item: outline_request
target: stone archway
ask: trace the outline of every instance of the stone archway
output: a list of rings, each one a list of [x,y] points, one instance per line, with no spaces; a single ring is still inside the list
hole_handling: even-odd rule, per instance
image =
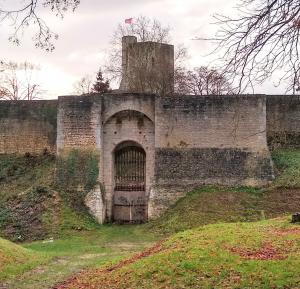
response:
[[[146,180],[146,152],[140,145],[134,142],[129,141],[121,143],[115,150],[114,155],[114,185],[113,208],[113,220],[120,223],[137,223],[144,222],[147,218]]]
[[[144,114],[138,111],[131,110],[129,111],[120,111],[109,118],[103,125],[102,136],[103,136],[102,141],[103,153],[101,154],[100,169],[100,176],[105,192],[106,216],[108,220],[115,220],[119,218],[114,217],[114,206],[115,186],[115,153],[121,149],[130,146],[140,147],[146,152],[146,174],[145,191],[146,199],[148,200],[150,189],[154,179],[154,146],[155,140],[154,123]],[[148,216],[147,211],[144,215]]]

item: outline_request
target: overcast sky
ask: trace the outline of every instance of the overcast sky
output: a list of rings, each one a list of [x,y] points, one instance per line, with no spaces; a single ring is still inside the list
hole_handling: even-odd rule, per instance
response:
[[[164,25],[169,25],[172,29],[172,36],[174,45],[182,43],[188,48],[190,57],[188,61],[190,66],[197,66],[210,64],[211,58],[206,55],[212,50],[207,42],[193,40],[196,36],[207,37],[212,37],[215,29],[212,24],[214,13],[232,14],[232,8],[236,5],[238,0],[105,0],[81,0],[81,4],[74,13],[68,13],[63,20],[44,10],[40,11],[53,31],[59,34],[59,39],[55,43],[56,49],[51,53],[35,48],[30,31],[23,35],[21,46],[15,46],[8,42],[10,28],[7,22],[0,23],[0,59],[21,62],[25,60],[40,66],[40,70],[37,76],[45,91],[44,98],[55,98],[59,95],[72,94],[74,90],[73,86],[74,82],[87,74],[95,74],[99,67],[104,65],[111,38],[114,31],[119,23],[123,23],[125,19],[142,15],[159,20]],[[255,93],[284,93],[283,88],[275,88],[271,82],[263,86],[256,87]],[[9,2],[11,8],[21,1],[15,0],[0,0],[0,8],[6,8]]]

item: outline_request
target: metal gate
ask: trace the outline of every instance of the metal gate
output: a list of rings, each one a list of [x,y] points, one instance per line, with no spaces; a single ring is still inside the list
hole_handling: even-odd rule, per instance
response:
[[[133,223],[142,222],[146,220],[147,203],[145,195],[145,181],[146,177],[145,174],[146,156],[144,151],[141,147],[133,146],[127,146],[116,151],[115,156],[115,179],[114,202],[114,220],[117,222],[124,223],[128,222]]]

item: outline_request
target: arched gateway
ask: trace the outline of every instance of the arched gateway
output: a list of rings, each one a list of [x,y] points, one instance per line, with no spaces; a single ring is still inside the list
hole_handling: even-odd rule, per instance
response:
[[[146,154],[143,148],[134,142],[125,142],[117,147],[114,154],[114,186],[113,209],[113,217],[114,221],[122,223],[135,223],[144,222],[147,218],[146,182]]]
[[[275,121],[282,105],[279,96],[249,95],[206,96],[186,95],[173,95],[174,85],[174,46],[150,42],[138,43],[134,37],[126,36],[122,42],[122,61],[123,77],[120,89],[110,93],[79,96],[67,96],[59,97],[58,102],[48,107],[48,102],[33,104],[39,110],[31,113],[32,105],[10,103],[9,108],[3,103],[5,110],[4,118],[0,120],[0,133],[4,134],[4,140],[0,144],[0,151],[9,153],[17,149],[21,152],[31,151],[34,141],[24,147],[24,137],[38,139],[41,143],[40,150],[54,146],[51,130],[58,128],[53,134],[57,139],[56,145],[58,153],[64,158],[72,149],[94,151],[99,154],[99,183],[94,190],[88,194],[87,203],[91,213],[102,222],[113,220],[123,222],[138,222],[157,217],[193,187],[205,184],[246,185],[256,186],[267,185],[274,178],[271,159],[267,144],[267,134],[275,137],[277,133],[284,132],[299,135],[298,127],[293,131],[289,129],[299,116],[299,100],[292,101],[293,110],[289,107],[282,113],[283,121]],[[44,110],[57,111],[57,115],[45,118]],[[48,135],[39,130],[31,128],[42,127]],[[40,140],[46,139],[47,144]],[[15,139],[20,134],[19,140]]]

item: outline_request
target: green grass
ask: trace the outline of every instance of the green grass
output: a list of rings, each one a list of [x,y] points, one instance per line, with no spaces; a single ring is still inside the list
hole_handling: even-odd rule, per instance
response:
[[[65,231],[74,230],[89,230],[96,229],[98,226],[95,221],[88,213],[86,208],[78,208],[74,206],[57,185],[55,175],[55,169],[56,161],[54,157],[50,155],[41,155],[37,156],[29,155],[0,155],[0,236],[15,241],[24,241],[42,239],[49,237],[56,237],[65,235]],[[76,192],[71,192],[76,199]]]
[[[274,278],[274,285],[268,281],[268,277],[278,274],[283,282],[295,282],[281,272],[284,267],[278,262],[267,272],[260,262],[244,262],[234,255],[219,250],[223,242],[236,244],[239,236],[242,241],[237,245],[258,246],[270,227],[290,226],[285,220],[248,224],[243,223],[208,226],[202,229],[203,225],[221,222],[240,222],[261,220],[279,216],[299,210],[300,166],[300,150],[282,150],[273,152],[273,157],[278,177],[271,188],[229,187],[205,186],[189,192],[186,197],[181,199],[160,218],[143,226],[118,226],[110,225],[100,226],[84,211],[79,211],[64,200],[54,183],[55,160],[50,156],[42,156],[38,157],[0,156],[0,233],[14,240],[29,240],[54,238],[54,242],[45,242],[39,241],[15,247],[16,257],[10,257],[11,263],[1,266],[0,283],[7,282],[10,289],[37,289],[50,288],[54,284],[83,269],[102,266],[108,262],[115,262],[145,247],[155,240],[157,235],[166,236],[179,232],[183,232],[170,238],[163,246],[170,250],[170,255],[163,253],[145,259],[107,276],[116,280],[118,288],[149,288],[153,278],[153,288],[214,288],[281,288],[279,277]],[[288,271],[287,275],[296,273],[290,266],[298,266],[298,260],[285,264]],[[208,278],[209,272],[216,272],[216,277]],[[179,244],[179,249],[173,250],[172,244]],[[250,270],[258,271],[250,279]],[[198,244],[197,239],[207,241]],[[206,242],[213,244],[206,248]],[[98,282],[98,277],[91,275]],[[0,261],[1,259],[1,242],[0,244]],[[149,264],[145,260],[152,260]]]
[[[148,246],[158,238],[151,234],[146,234],[140,230],[139,226],[128,226],[106,225],[90,231],[71,231],[62,238],[58,239],[39,241],[24,244],[23,247],[17,246],[18,248],[35,256],[44,256],[42,265],[37,262],[31,264],[25,263],[21,265],[22,270],[15,271],[24,274],[15,274],[15,277],[9,274],[7,270],[1,268],[0,282],[7,283],[10,289],[37,289],[50,288],[58,282],[62,281],[72,274],[87,268],[94,268],[98,266],[117,261],[133,253],[141,250],[146,246]],[[18,268],[19,262],[14,262],[15,267]]]
[[[29,249],[24,248],[9,241],[0,238],[0,281],[5,279],[12,278],[17,275],[21,274],[39,265],[48,260],[48,258],[45,254],[39,253]]]
[[[90,230],[97,227],[94,220],[88,214],[86,208],[74,200],[80,200],[80,192],[59,187],[56,182],[55,175],[55,159],[51,156],[32,156],[0,155],[0,235],[14,241],[21,241],[41,239],[53,236],[63,236],[65,230],[73,230],[83,229]],[[240,221],[252,221],[276,216],[276,210],[279,214],[292,212],[289,207],[295,201],[294,197],[281,203],[282,198],[275,204],[269,194],[265,194],[265,189],[246,187],[227,188],[223,187],[207,186],[190,192],[187,197],[177,203],[161,218],[154,222],[151,222],[148,228],[154,228],[165,234],[170,234],[198,226],[221,221],[229,222]],[[277,178],[274,183],[273,189],[282,188],[298,188],[300,184],[300,150],[278,150],[273,152],[273,158],[276,166]],[[94,180],[98,172],[94,162],[95,157],[86,159],[91,160],[87,174],[81,179],[87,182],[90,178]],[[79,168],[79,154],[74,152],[67,160],[66,171],[71,170],[73,163]],[[272,211],[267,207],[270,202],[272,203]],[[32,214],[27,214],[30,207]],[[288,203],[285,209],[283,206]]]
[[[267,218],[271,218],[298,211],[300,206],[299,194],[300,182],[300,150],[277,150],[272,153],[274,163],[277,177],[272,186],[268,188],[259,188],[242,186],[238,187],[204,186],[193,190],[184,197],[178,201],[162,216],[146,225],[146,229],[159,233],[168,235],[188,229],[195,228],[204,225],[219,222],[228,222],[257,221]]]
[[[155,252],[148,257],[140,258],[122,266],[118,269],[102,273],[98,270],[91,270],[78,275],[76,279],[69,283],[64,288],[72,289],[79,288],[109,289],[134,288],[178,289],[189,288],[257,288],[261,289],[282,288],[299,288],[300,284],[300,227],[296,225],[291,225],[286,217],[272,220],[250,223],[216,224],[185,231],[177,234],[164,241],[160,252]],[[259,258],[264,250],[267,260],[251,259],[235,252],[247,252]],[[273,248],[276,253],[272,255]]]
[[[14,197],[36,186],[48,186],[52,182],[55,164],[54,157],[47,155],[39,156],[35,156],[27,155],[29,156],[15,155],[0,155],[0,201],[2,202]]]
[[[262,220],[266,218],[272,218],[294,212],[300,205],[298,194],[287,190],[278,190],[276,191],[258,188],[246,187],[227,187],[203,186],[203,187],[195,189],[179,200],[172,206],[160,217],[151,221],[145,225],[145,230],[149,230],[164,235],[170,235],[188,229],[194,228],[208,224],[220,222],[236,222],[255,221]]]
[[[291,150],[278,150],[273,152],[272,155],[276,170],[276,179],[273,184],[278,187],[296,188],[300,188],[300,150],[294,149],[295,150],[289,149]]]

